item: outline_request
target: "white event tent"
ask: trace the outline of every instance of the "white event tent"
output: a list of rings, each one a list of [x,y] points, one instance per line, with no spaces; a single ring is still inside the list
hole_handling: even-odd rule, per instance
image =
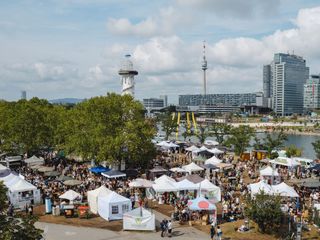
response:
[[[171,142],[164,141],[160,141],[162,142],[156,144],[156,145],[165,149],[174,148],[176,148],[180,146]]]
[[[189,173],[190,174],[193,172],[203,171],[205,169],[199,166],[193,162],[189,164],[188,165],[182,166],[182,170],[183,169]]]
[[[155,191],[155,192],[159,193],[168,192],[176,192],[177,190],[177,188],[175,184],[176,182],[172,179],[171,181],[170,178],[165,175],[164,175],[159,178],[155,180],[155,184],[152,185],[152,187]],[[167,177],[162,177],[165,176]]]
[[[148,231],[154,231],[155,229],[155,214],[152,213],[144,208],[137,208],[124,214],[123,215],[123,230],[129,230]]]
[[[212,156],[212,157],[206,160],[205,163],[206,164],[213,164],[214,165],[222,162],[223,161],[215,156]]]
[[[191,152],[197,151],[200,149],[194,145],[193,145],[189,147],[184,150]]]
[[[81,194],[78,193],[72,190],[69,190],[67,191],[58,197],[61,199],[65,199],[70,201],[81,200],[82,198]]]
[[[198,190],[199,188],[199,184],[196,184],[186,179],[183,180],[179,182],[176,182],[175,184],[177,191],[185,191]]]
[[[209,149],[208,151],[214,154],[221,154],[225,152],[221,150],[220,150],[217,148],[212,148],[214,149]]]
[[[272,164],[280,165],[290,167],[295,167],[299,165],[300,165],[300,163],[294,159],[285,157],[279,157],[275,159],[270,161],[271,165]]]
[[[294,188],[287,185],[286,183],[282,182],[282,183],[275,185],[272,186],[273,189],[275,194],[279,194],[280,196],[287,197],[299,197],[298,193],[294,190]]]
[[[33,156],[29,158],[24,160],[25,163],[29,166],[40,165],[44,164],[44,160],[43,158],[39,158],[34,155]]]
[[[221,200],[221,189],[217,186],[212,183],[207,179],[204,179],[199,185],[201,192],[201,194],[204,194],[209,200],[213,200],[212,199],[216,202],[220,202]]]
[[[178,167],[173,167],[175,168],[168,169],[172,172],[179,173],[184,173],[187,171],[183,169]]]
[[[105,187],[106,186],[102,186],[94,190],[90,191],[87,192],[87,196],[90,209],[91,212],[95,214],[99,213],[98,212],[98,199],[100,196],[103,197],[108,196],[112,191]]]
[[[205,140],[204,144],[212,146],[216,146],[219,145],[219,142],[212,140]]]
[[[129,183],[129,187],[134,188],[151,188],[154,183],[153,181],[145,180],[147,179],[138,178],[136,179],[135,179]]]
[[[273,167],[268,166],[267,167],[261,170],[260,171],[260,175],[263,176],[279,176],[278,170],[276,169],[271,168]]]
[[[113,220],[118,220],[123,218],[123,214],[129,212],[131,209],[131,200],[120,195],[115,192],[112,192],[106,196],[102,196],[98,197],[98,212],[101,217],[108,221]]]
[[[164,174],[165,175],[163,175],[160,177],[155,179],[154,181],[155,183],[162,182],[164,180],[172,182],[176,182],[174,179]]]
[[[274,192],[271,186],[271,185],[268,184],[263,181],[259,181],[261,182],[250,184],[249,183],[249,188],[251,191],[251,196],[253,196],[261,192],[262,191],[266,194],[272,195]]]

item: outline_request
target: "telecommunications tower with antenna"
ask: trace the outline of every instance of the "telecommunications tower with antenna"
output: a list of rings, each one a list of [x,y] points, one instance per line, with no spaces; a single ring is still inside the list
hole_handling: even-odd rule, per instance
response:
[[[207,88],[206,84],[207,86],[206,78],[207,62],[205,54],[205,41],[203,41],[203,59],[202,63],[203,77],[203,93],[204,95],[208,94],[205,92],[207,91],[206,86]]]
[[[138,75],[138,71],[134,70],[132,61],[130,60],[131,56],[132,55],[128,54],[126,55],[125,56],[125,60],[124,60],[118,73],[121,77],[122,91],[122,95],[128,94],[134,97],[134,89],[135,85],[134,78],[135,75]]]

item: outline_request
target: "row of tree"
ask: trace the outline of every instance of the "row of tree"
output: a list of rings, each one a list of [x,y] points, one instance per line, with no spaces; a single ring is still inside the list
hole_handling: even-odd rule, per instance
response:
[[[269,157],[273,158],[277,156],[272,150],[278,150],[284,147],[284,143],[287,139],[287,135],[282,131],[278,133],[267,133],[264,138],[258,138],[255,133],[255,129],[246,125],[241,125],[238,127],[233,127],[232,125],[224,123],[202,124],[198,125],[196,129],[190,126],[189,127],[187,122],[182,124],[184,131],[182,135],[185,140],[194,136],[198,139],[202,145],[208,137],[215,137],[216,141],[221,145],[232,147],[237,155],[241,155],[248,147],[252,147],[257,150],[266,150]],[[166,139],[168,140],[171,134],[176,131],[179,126],[176,120],[172,116],[171,112],[165,112],[158,117],[158,120],[161,124]],[[288,157],[301,156],[303,150],[293,145],[291,145],[285,148]],[[317,157],[320,158],[320,139],[313,144]]]
[[[135,100],[130,96],[122,96],[114,94],[109,94],[106,96],[95,97],[78,104],[73,107],[67,107],[59,105],[52,105],[48,101],[35,98],[28,101],[22,100],[15,102],[0,102],[0,150],[6,152],[18,154],[26,153],[29,155],[34,154],[44,149],[52,148],[58,151],[63,150],[66,154],[70,154],[81,157],[89,160],[93,159],[98,162],[105,161],[112,163],[117,163],[124,159],[129,164],[142,167],[154,156],[155,150],[151,140],[156,133],[156,126],[154,121],[144,118],[144,109],[141,103]]]

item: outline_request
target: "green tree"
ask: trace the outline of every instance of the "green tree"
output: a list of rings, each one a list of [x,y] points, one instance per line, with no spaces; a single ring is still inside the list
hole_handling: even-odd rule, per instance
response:
[[[281,208],[281,196],[267,195],[262,191],[253,198],[249,194],[246,200],[245,215],[251,220],[258,224],[259,230],[263,233],[273,233],[277,231],[280,225],[281,219],[283,215]]]
[[[195,135],[198,139],[201,144],[203,144],[208,136],[210,136],[209,130],[208,126],[203,124],[200,124],[199,123],[197,131],[198,130]]]
[[[182,136],[184,139],[185,142],[187,138],[190,137],[194,136],[194,132],[193,129],[188,129],[188,125],[186,122],[183,124],[184,132],[183,131]]]
[[[318,140],[312,143],[314,150],[316,153],[317,158],[320,159],[320,140]]]
[[[172,112],[168,111],[167,111],[158,116],[158,121],[160,122],[162,131],[165,133],[165,139],[168,140],[170,135],[174,132],[175,132],[177,127],[178,127],[177,120],[172,116]]]
[[[292,157],[300,157],[302,154],[302,149],[301,149],[294,145],[291,145],[285,148],[285,149],[287,157],[291,158]]]
[[[278,149],[282,147],[283,147],[285,139],[286,140],[287,140],[287,136],[281,129],[280,133],[274,135],[273,137],[269,132],[266,136],[263,141],[264,141],[264,144],[266,151],[267,149],[268,155],[270,157],[273,150]]]
[[[6,194],[7,190],[2,181],[0,181],[0,239],[5,240],[38,240],[42,238],[42,230],[35,228],[34,224],[37,220],[37,218],[33,216],[25,216],[21,215],[13,216],[7,216],[7,209],[8,207],[7,202],[7,198]]]
[[[231,129],[231,125],[224,123],[214,123],[210,128],[210,135],[211,135],[216,137],[216,141],[221,145],[223,144],[225,137],[226,136],[230,134]]]
[[[233,146],[234,148],[235,154],[240,156],[244,151],[245,153],[246,148],[250,146],[250,142],[251,138],[255,135],[254,130],[252,127],[246,125],[242,125],[238,127],[232,127],[230,133],[231,134],[225,142],[227,146]]]
[[[122,96],[115,94],[109,94],[106,96],[94,97],[79,104],[74,107],[67,116],[66,127],[68,131],[65,141],[65,149],[69,154],[73,153],[86,159],[95,159],[97,162],[106,161],[111,164],[118,164],[121,160],[125,160],[127,166],[131,165],[144,167],[154,157],[155,151],[154,146],[151,141],[156,132],[155,123],[149,119],[145,119],[144,114],[144,110],[142,104],[134,100],[131,96],[127,95]]]

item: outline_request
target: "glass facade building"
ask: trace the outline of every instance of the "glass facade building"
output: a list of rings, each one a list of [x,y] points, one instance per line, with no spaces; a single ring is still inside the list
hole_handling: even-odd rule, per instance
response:
[[[315,110],[316,109],[320,109],[320,75],[311,75],[311,76],[304,85],[304,107],[305,111]]]

